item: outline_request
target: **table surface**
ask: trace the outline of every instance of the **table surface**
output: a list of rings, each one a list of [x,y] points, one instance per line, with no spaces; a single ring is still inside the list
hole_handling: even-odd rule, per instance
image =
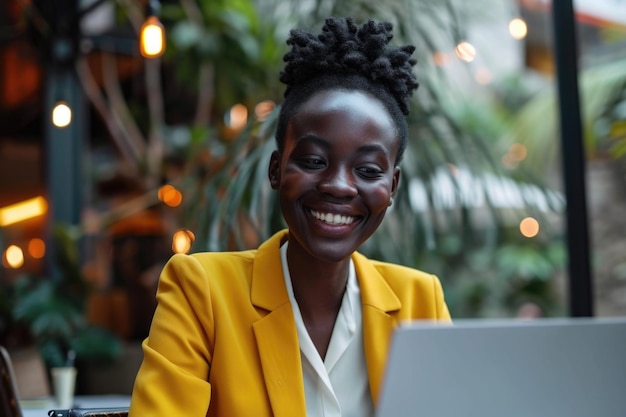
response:
[[[130,396],[124,395],[98,395],[96,396],[76,396],[73,408],[101,408],[116,407],[128,407],[130,404]],[[30,400],[26,400],[20,401],[23,417],[48,417],[48,411],[55,408],[54,400],[51,398],[45,398]]]

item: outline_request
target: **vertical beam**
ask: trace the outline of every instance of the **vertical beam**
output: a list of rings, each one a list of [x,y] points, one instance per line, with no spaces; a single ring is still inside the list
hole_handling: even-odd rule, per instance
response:
[[[43,127],[45,138],[45,178],[49,211],[48,215],[46,267],[47,273],[55,280],[64,279],[57,258],[58,248],[52,232],[57,225],[76,226],[81,223],[83,180],[84,172],[82,163],[88,113],[84,97],[74,69],[74,63],[77,55],[80,30],[77,14],[80,0],[32,0],[35,8],[46,21],[49,32],[40,39],[44,58],[44,108]],[[65,101],[72,110],[72,120],[68,126],[60,128],[53,125],[51,117],[52,109],[58,101]]]
[[[52,239],[52,228],[59,224],[66,226],[75,226],[80,225],[81,219],[84,169],[83,168],[83,143],[85,139],[87,118],[85,99],[75,74],[71,66],[65,65],[52,65],[48,70],[46,79],[45,116],[45,134],[46,176],[49,206],[48,240],[47,244],[49,256],[46,257],[48,261],[47,269],[54,279],[60,279],[61,272],[56,264],[56,252],[55,243]],[[72,110],[72,120],[69,126],[62,128],[52,125],[51,116],[52,109],[58,100],[64,100]]]
[[[553,0],[552,6],[555,55],[559,100],[559,109],[563,172],[567,206],[566,234],[567,238],[569,277],[569,308],[571,317],[593,317],[593,293],[589,254],[589,245],[588,222],[586,203],[585,154],[582,134],[579,97],[576,29],[572,0]]]

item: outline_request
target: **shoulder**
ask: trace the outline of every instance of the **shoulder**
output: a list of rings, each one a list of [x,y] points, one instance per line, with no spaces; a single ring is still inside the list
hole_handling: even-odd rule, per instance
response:
[[[195,287],[208,285],[210,283],[212,286],[217,285],[222,281],[229,281],[232,283],[234,277],[244,277],[250,274],[245,271],[250,271],[255,258],[256,250],[248,250],[250,251],[232,252],[202,252],[191,254],[175,254],[169,259],[162,272],[160,281],[170,282],[175,281],[178,285]]]
[[[366,262],[378,272],[383,279],[393,286],[402,285],[432,285],[440,280],[433,274],[417,269],[402,265],[370,259],[363,256],[363,261]]]
[[[449,313],[444,298],[442,286],[437,276],[411,267],[369,259],[359,254],[354,259],[356,266],[364,302],[385,311],[396,311],[399,318],[426,318],[449,319]]]
[[[205,268],[209,267],[213,268],[218,267],[222,267],[226,268],[231,267],[239,267],[244,266],[253,262],[257,251],[255,250],[248,250],[246,251],[220,252],[199,252],[187,256],[193,259]]]
[[[193,269],[214,270],[214,268],[225,268],[240,267],[253,262],[256,254],[256,250],[250,250],[238,252],[201,252],[189,254],[175,254],[167,261],[166,268],[182,271],[188,269]]]

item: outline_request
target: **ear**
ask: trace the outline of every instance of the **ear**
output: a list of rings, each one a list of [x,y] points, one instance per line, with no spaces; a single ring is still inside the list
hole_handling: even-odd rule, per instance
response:
[[[273,151],[270,160],[268,168],[268,176],[272,189],[277,190],[280,184],[280,153],[277,151]]]
[[[391,197],[394,198],[398,190],[401,174],[401,170],[399,166],[396,166],[394,169],[392,182]]]

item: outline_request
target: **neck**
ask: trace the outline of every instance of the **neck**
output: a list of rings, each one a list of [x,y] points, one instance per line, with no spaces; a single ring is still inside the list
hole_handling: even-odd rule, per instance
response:
[[[338,313],[347,283],[350,264],[350,258],[337,262],[325,262],[302,256],[300,251],[294,250],[290,244],[287,249],[287,261],[295,297],[300,308],[302,314],[311,317],[319,314]]]
[[[291,246],[287,247],[287,262],[295,299],[296,299],[301,315],[310,337],[322,359],[324,359],[328,348],[336,319],[340,309],[347,284],[350,264],[350,258],[337,263],[320,262],[309,257],[302,258],[302,252],[291,250]]]

